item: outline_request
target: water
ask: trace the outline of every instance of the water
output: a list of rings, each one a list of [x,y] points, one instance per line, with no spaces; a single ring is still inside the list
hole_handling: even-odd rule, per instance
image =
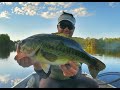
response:
[[[33,71],[33,67],[31,66],[27,68],[24,68],[20,66],[19,65],[14,59],[14,58],[16,54],[16,52],[11,52],[9,57],[5,59],[1,59],[0,57],[0,88],[10,88],[11,87],[24,78],[28,75],[32,73]]]
[[[116,57],[112,57],[103,55],[102,56],[96,55],[93,56],[97,58],[100,60],[105,63],[106,67],[102,72],[101,70],[98,74],[98,77],[99,79],[104,81],[104,82],[108,83],[116,79],[120,79],[120,62],[120,58]],[[86,72],[90,74],[88,69],[87,65],[83,64],[82,68],[84,69],[82,69],[84,73],[85,72]],[[119,81],[112,83],[111,84],[116,87],[119,88],[120,88],[120,80]],[[102,75],[103,74],[105,75]]]
[[[9,54],[11,55],[6,58],[0,58],[0,88],[9,88],[11,87],[18,82],[24,78],[28,75],[32,73],[34,71],[32,66],[28,67],[29,68],[24,68],[20,66],[19,65],[14,59],[14,58],[16,54],[16,52],[12,52]],[[99,59],[106,64],[106,68],[102,71],[99,74],[107,72],[120,72],[120,58],[106,56],[94,55],[95,57]],[[88,65],[83,64],[82,69],[83,67],[83,72],[85,72],[89,73],[87,66]],[[108,80],[109,78],[109,80],[113,78],[113,76],[116,78],[118,77],[115,76],[113,74],[111,78],[111,76],[107,77],[109,76],[101,78],[101,79],[105,80],[104,79]]]
[[[97,58],[100,60],[105,63],[106,67],[104,70],[99,73],[99,74],[107,72],[120,72],[120,58],[116,57],[112,57],[101,55],[103,56],[95,55],[93,56]],[[83,64],[83,71],[89,73],[87,66],[88,65]]]

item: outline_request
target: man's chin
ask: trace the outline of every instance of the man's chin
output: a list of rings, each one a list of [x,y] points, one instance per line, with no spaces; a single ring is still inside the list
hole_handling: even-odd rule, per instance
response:
[[[66,33],[65,36],[69,37],[71,35],[68,33]]]

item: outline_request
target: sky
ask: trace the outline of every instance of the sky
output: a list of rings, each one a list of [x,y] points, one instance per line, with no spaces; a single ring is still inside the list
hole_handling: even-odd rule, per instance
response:
[[[76,20],[75,29],[73,36],[74,37],[88,38],[86,37],[94,38],[98,38],[96,39],[103,38],[116,38],[120,37],[120,2],[0,2],[0,34],[7,34],[11,37],[9,38],[14,41],[23,39],[35,34],[50,33],[58,32],[57,31],[57,21],[59,16],[62,12],[63,11],[73,14]]]

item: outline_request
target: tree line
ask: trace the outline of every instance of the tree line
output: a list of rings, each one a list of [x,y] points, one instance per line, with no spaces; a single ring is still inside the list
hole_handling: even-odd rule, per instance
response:
[[[107,55],[111,55],[118,56],[120,57],[120,38],[101,38],[99,39],[87,37],[88,38],[74,37],[73,36],[73,40],[77,41],[82,47],[83,49],[91,54],[99,54],[103,55],[103,54]],[[10,40],[10,38],[8,34],[0,34],[0,51],[4,51],[5,49],[11,51],[15,50],[16,47],[15,46],[16,42],[20,41],[18,40],[19,41],[14,41]]]
[[[7,34],[0,34],[0,49],[4,48],[5,49],[10,49],[11,50],[15,49],[15,43],[11,40],[10,39],[9,35]]]
[[[0,58],[5,58],[9,57],[11,51],[15,50],[15,43],[11,40],[10,39],[9,35],[7,34],[0,34]]]
[[[84,49],[86,51],[92,54],[99,54],[104,55],[102,54],[106,55],[110,55],[113,56],[120,57],[120,38],[102,38],[98,39],[87,37],[86,39],[78,37],[73,37],[74,40],[81,44],[81,45]]]

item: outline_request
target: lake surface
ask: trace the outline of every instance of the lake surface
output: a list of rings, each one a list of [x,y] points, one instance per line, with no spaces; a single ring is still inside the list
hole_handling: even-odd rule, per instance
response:
[[[33,72],[34,72],[34,70],[32,66],[28,67],[29,68],[24,68],[20,66],[19,65],[14,59],[14,58],[16,54],[16,52],[11,52],[9,57],[4,59],[2,58],[0,58],[0,88],[9,88],[11,87],[18,82]],[[103,56],[105,55],[100,56],[96,54],[96,55],[93,56],[99,59],[106,64],[106,68],[102,71],[99,74],[107,72],[120,72],[120,58],[115,57]],[[110,81],[110,79],[120,78],[120,75],[108,75],[105,77],[99,78],[103,80],[105,79],[109,81]],[[85,72],[89,73],[87,66],[88,65],[83,64],[82,68],[83,72]]]
[[[0,57],[0,87],[3,88],[7,88],[11,87],[19,81],[26,77],[28,75],[32,73],[33,71],[33,70],[32,66],[27,68],[24,68],[20,66],[19,65],[14,59],[14,58],[16,54],[16,52],[11,52],[9,57],[5,59],[1,59]]]

